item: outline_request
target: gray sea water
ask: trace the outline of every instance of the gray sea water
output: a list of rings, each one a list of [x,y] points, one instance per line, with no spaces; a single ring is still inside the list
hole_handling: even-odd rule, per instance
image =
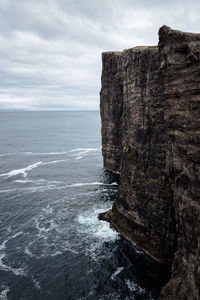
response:
[[[0,112],[0,299],[56,299],[67,299],[72,300],[95,299],[156,299],[162,284],[166,281],[167,273],[164,268],[151,260],[120,237],[118,233],[112,230],[106,222],[98,220],[98,214],[111,208],[117,192],[118,178],[113,174],[103,169],[101,149],[100,122],[99,112]]]

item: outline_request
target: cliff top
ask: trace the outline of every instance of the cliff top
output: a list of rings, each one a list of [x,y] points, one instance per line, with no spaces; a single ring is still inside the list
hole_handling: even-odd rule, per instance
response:
[[[163,39],[168,40],[168,39],[176,41],[177,39],[188,42],[189,41],[194,41],[199,42],[200,40],[200,33],[196,33],[184,32],[178,30],[174,30],[169,27],[165,25],[163,25],[159,30],[158,35],[159,33],[159,38],[160,42],[159,45],[160,45]],[[122,51],[107,51],[102,53],[102,55],[111,55],[118,56],[123,54],[125,50],[126,51],[138,51],[153,50],[157,50],[159,46],[155,45],[152,46],[138,46],[129,48]]]
[[[174,45],[180,42],[187,45],[190,42],[200,43],[200,33],[196,33],[184,32],[178,30],[174,30],[169,27],[165,25],[163,25],[159,30],[158,35],[159,33],[159,46],[161,46],[163,42],[170,44],[174,44]]]
[[[107,51],[102,53],[102,55],[121,55],[125,52],[123,51],[137,51],[152,50],[150,49],[155,50],[159,49],[158,48],[158,46],[156,45],[152,45],[154,46],[138,46],[126,49],[122,51]]]

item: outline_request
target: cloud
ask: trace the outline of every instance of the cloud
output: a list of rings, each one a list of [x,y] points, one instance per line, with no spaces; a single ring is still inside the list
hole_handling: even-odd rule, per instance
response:
[[[157,34],[159,27],[165,24],[184,31],[199,31],[200,5],[197,1],[166,1],[146,0],[142,1],[136,0],[103,0],[99,1],[87,0],[19,0],[15,2],[11,0],[0,0],[0,7],[0,109],[48,110],[57,109],[61,110],[70,109],[98,109],[101,71],[101,52],[111,50],[121,50],[135,46],[157,44]]]

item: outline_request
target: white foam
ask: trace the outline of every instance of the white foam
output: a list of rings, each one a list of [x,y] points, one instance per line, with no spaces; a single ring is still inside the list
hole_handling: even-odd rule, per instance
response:
[[[73,253],[74,254],[78,254],[78,252],[73,249],[73,245],[67,241],[62,239],[60,241],[60,235],[56,233],[64,234],[63,233],[63,231],[67,231],[65,227],[58,230],[57,225],[56,227],[51,225],[49,229],[45,229],[45,224],[42,225],[41,222],[43,221],[45,222],[45,218],[43,219],[41,217],[41,221],[40,223],[38,218],[35,221],[36,227],[38,230],[38,232],[36,236],[33,241],[31,241],[25,249],[24,252],[27,256],[32,257],[40,258],[53,257],[60,255],[62,255],[64,252],[69,251]],[[51,230],[56,230],[56,231],[55,235],[52,235]],[[38,248],[38,243],[40,246],[40,251],[39,254],[37,250]],[[50,220],[51,224],[54,224],[54,220]],[[33,250],[33,253],[31,249],[30,249],[32,246]],[[34,250],[35,248],[36,252]]]
[[[92,151],[97,151],[100,149],[96,148],[76,148],[69,151],[70,152],[80,152],[80,151],[84,152],[87,151],[85,152]]]
[[[108,186],[106,185],[110,186],[108,185],[114,186],[118,184],[115,182],[110,184],[106,184],[101,182],[92,182],[90,183],[75,183],[70,185],[64,186],[67,187],[76,187],[87,186],[100,185],[104,185]]]
[[[15,153],[1,153],[0,156],[1,157],[13,155]]]
[[[102,185],[102,183],[100,182],[92,182],[90,183],[76,183],[69,185],[65,186],[68,187],[74,187],[89,186],[98,185]]]
[[[47,190],[57,190],[69,188],[87,186],[103,186],[115,186],[119,185],[115,182],[110,184],[106,184],[101,182],[93,182],[87,183],[89,182],[83,183],[75,183],[68,185],[56,185],[53,183],[61,183],[63,182],[55,181],[47,181],[48,185],[43,186],[38,184],[40,186],[21,188],[17,188],[0,190],[0,194],[1,193],[18,192],[23,191],[38,192],[36,191],[43,192]],[[15,180],[16,182],[20,183],[24,183],[33,182],[34,184],[34,181],[29,181]]]
[[[48,206],[42,209],[42,211],[43,211],[47,214],[52,214],[53,212],[53,208],[49,206],[51,205],[46,205]]]
[[[112,204],[110,203],[109,207],[108,208],[108,204],[103,207],[94,207],[82,214],[77,217],[78,227],[77,226],[78,233],[81,237],[81,239],[86,239],[86,244],[90,239],[94,241],[93,243],[89,243],[89,245],[86,250],[86,254],[88,253],[91,257],[91,258],[95,260],[102,255],[101,251],[103,243],[106,242],[113,242],[119,238],[119,234],[115,231],[111,229],[109,223],[108,223],[104,221],[100,221],[98,218],[99,213],[101,213],[109,209]]]
[[[46,162],[41,162],[41,161],[28,166],[27,167],[14,170],[11,171],[7,173],[1,174],[0,173],[0,177],[7,176],[8,178],[11,177],[21,174],[24,176],[22,177],[27,177],[27,173],[33,169],[39,166],[40,165],[49,165],[58,163],[67,161],[69,159],[66,159],[62,160],[57,160]]]
[[[17,233],[11,236],[10,236],[5,240],[4,240],[0,246],[0,252],[3,252],[1,253],[0,254],[0,269],[4,271],[9,271],[15,274],[16,275],[25,275],[25,273],[24,269],[20,268],[13,268],[7,265],[3,262],[3,260],[6,256],[5,252],[4,251],[4,250],[6,247],[7,242],[11,240],[12,239],[13,239],[22,234],[22,232],[17,232]]]
[[[5,240],[0,246],[0,251],[1,251],[5,249],[5,246],[9,239]]]
[[[121,273],[124,269],[124,267],[118,267],[116,271],[112,274],[111,279],[114,280],[115,280],[117,275]]]
[[[39,155],[61,155],[69,153],[69,151],[60,151],[60,152],[58,151],[56,152],[23,152],[23,154],[28,155],[38,156]]]
[[[14,268],[7,265],[3,263],[3,260],[5,257],[6,256],[4,252],[3,254],[0,254],[0,269],[4,271],[9,271],[18,276],[26,276],[25,270],[22,268]]]
[[[44,188],[45,191],[45,188],[48,189],[48,188],[44,187],[40,187],[42,186],[38,187],[32,187],[22,188],[18,188],[10,189],[0,190],[0,193],[5,193],[16,192],[25,191],[29,191],[33,192],[37,191],[41,189],[42,191],[42,188]]]
[[[97,148],[80,148],[76,149],[70,151],[72,152],[79,152],[77,153],[72,154],[72,156],[75,156],[77,160],[84,158],[82,157],[84,156],[90,152],[96,152],[100,150]]]
[[[0,156],[1,157],[15,155],[19,155],[36,156],[40,156],[57,155],[62,155],[71,153],[76,152],[82,152],[86,153],[92,151],[98,151],[101,149],[95,148],[77,148],[73,149],[64,151],[59,151],[41,152],[36,152],[28,151],[24,152],[6,153],[1,153]]]
[[[8,286],[6,285],[2,285],[1,287],[2,291],[0,293],[0,300],[7,300],[8,298],[8,296],[7,295],[10,290]]]
[[[7,173],[1,174],[0,175],[1,177],[4,176],[10,177],[15,176],[19,174],[22,174],[24,178],[25,177],[27,176],[27,172],[30,171],[35,168],[42,164],[42,162],[38,162],[36,163],[35,163],[24,168],[13,170]]]
[[[54,256],[61,255],[63,253],[61,251],[57,251],[54,253],[49,255],[53,257]]]
[[[40,290],[41,288],[39,281],[32,277],[32,280],[36,288],[36,289]]]
[[[24,183],[22,184],[30,183],[41,184],[45,182],[46,182],[48,181],[44,179],[32,180],[24,179],[26,180],[15,180],[16,183]]]
[[[68,161],[68,159],[65,159],[61,160],[57,160],[48,162],[44,162],[43,165],[47,165],[54,164],[62,162]]]
[[[17,232],[17,233],[9,237],[4,241],[3,242],[0,246],[0,250],[1,252],[4,248],[5,249],[6,244],[9,240],[13,239],[18,236],[22,234],[24,232]]]
[[[79,151],[84,152],[93,151],[97,151],[100,149],[94,148],[77,148],[73,149],[65,151],[59,151],[43,152],[28,152],[14,153],[10,153],[10,155],[18,154],[22,154],[27,155],[37,156],[41,155],[41,156],[45,155],[43,156],[52,155],[62,155],[71,153],[76,152],[81,152]],[[7,154],[1,154],[4,155],[9,155]]]
[[[94,207],[83,214],[79,215],[77,218],[77,222],[79,223],[78,230],[80,235],[88,237],[89,236],[96,240],[96,245],[95,243],[93,251],[94,250],[99,247],[106,241],[110,241],[110,242],[114,241],[119,238],[119,234],[114,230],[110,227],[109,223],[108,223],[104,221],[100,221],[98,217],[99,213],[101,213],[109,209],[107,208],[109,207],[99,208]]]
[[[31,252],[29,248],[32,244],[31,242],[25,249],[24,252],[27,256],[32,257],[34,256],[32,252]]]
[[[26,179],[22,180],[18,179],[20,180],[15,180],[16,183],[26,184],[27,183],[32,183],[37,185],[41,185],[46,183],[47,184],[60,184],[64,182],[61,181],[57,181],[53,180],[55,181],[51,181],[44,179],[35,179],[37,180]]]
[[[39,218],[35,218],[35,220],[36,228],[38,229],[38,233],[37,236],[40,237],[44,237],[45,234],[50,232],[51,231],[55,230],[57,228],[57,224],[55,223],[53,219],[49,220],[48,223],[48,227],[46,227],[44,226],[46,225],[41,223]]]
[[[12,228],[12,225],[10,225],[7,229],[8,233],[10,233]]]
[[[125,282],[127,286],[131,292],[139,292],[137,293],[142,294],[146,292],[146,290],[138,285],[139,284],[132,282],[134,281],[130,281],[129,279],[126,279]]]

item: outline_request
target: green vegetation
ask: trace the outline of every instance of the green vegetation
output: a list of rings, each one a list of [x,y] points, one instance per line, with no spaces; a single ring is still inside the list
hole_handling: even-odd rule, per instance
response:
[[[133,159],[134,155],[130,147],[128,146],[124,146],[123,149],[123,153],[125,153],[126,154],[128,159],[131,160]]]

